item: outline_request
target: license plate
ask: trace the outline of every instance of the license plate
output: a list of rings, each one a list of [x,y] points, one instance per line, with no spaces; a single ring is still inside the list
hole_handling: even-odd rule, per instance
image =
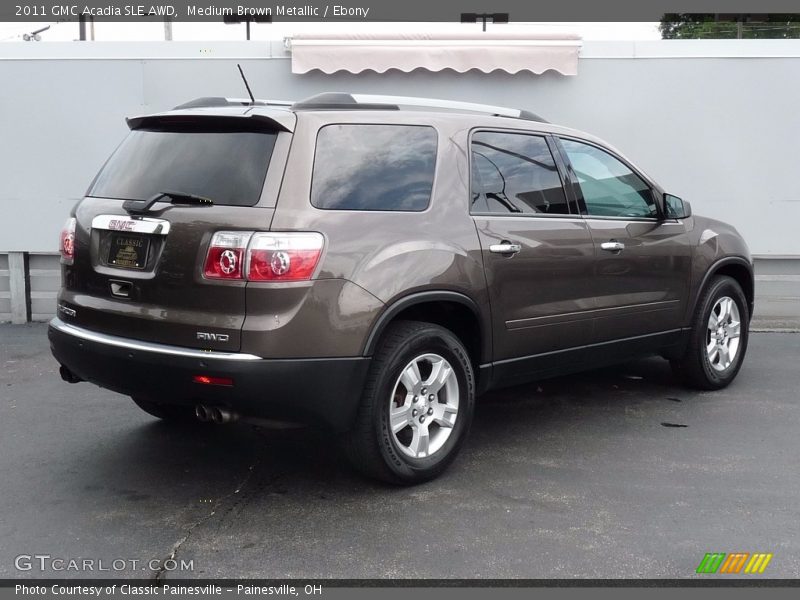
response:
[[[112,266],[131,269],[144,269],[147,263],[147,259],[149,251],[150,241],[148,238],[139,235],[122,233],[110,233],[110,245],[107,263]]]

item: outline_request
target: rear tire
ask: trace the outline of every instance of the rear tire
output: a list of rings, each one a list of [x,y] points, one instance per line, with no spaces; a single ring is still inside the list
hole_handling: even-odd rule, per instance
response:
[[[133,402],[142,410],[150,415],[168,422],[179,422],[188,423],[196,420],[194,414],[193,407],[177,405],[160,403],[140,397],[132,397]]]
[[[683,357],[671,361],[673,372],[689,386],[704,390],[714,390],[724,388],[732,382],[741,367],[747,349],[749,320],[748,304],[742,289],[736,280],[727,276],[718,276],[713,278],[701,295],[694,317],[687,350]]]
[[[441,474],[455,458],[469,430],[475,404],[475,383],[472,365],[465,347],[453,333],[437,325],[423,322],[400,321],[388,327],[373,358],[354,427],[344,440],[345,453],[353,466],[367,476],[395,484],[410,485],[430,480]]]

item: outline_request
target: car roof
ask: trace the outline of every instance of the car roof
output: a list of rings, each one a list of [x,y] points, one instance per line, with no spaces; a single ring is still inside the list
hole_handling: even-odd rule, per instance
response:
[[[472,128],[493,128],[540,132],[575,137],[600,145],[621,155],[619,151],[601,139],[582,131],[551,123],[529,111],[497,106],[427,98],[352,94],[333,92],[321,94],[299,101],[209,97],[198,98],[177,106],[172,110],[129,118],[128,123],[131,128],[145,127],[154,120],[161,121],[174,118],[202,116],[228,118],[249,118],[267,123],[289,132],[294,131],[298,114],[304,113],[317,115],[341,122],[367,119],[374,122],[381,121],[396,123],[412,118],[432,123],[438,121],[458,121]]]

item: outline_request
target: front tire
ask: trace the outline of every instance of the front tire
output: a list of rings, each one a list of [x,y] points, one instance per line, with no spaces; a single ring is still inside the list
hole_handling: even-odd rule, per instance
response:
[[[345,451],[352,465],[366,475],[391,483],[409,485],[433,479],[443,472],[456,456],[469,430],[475,404],[475,384],[473,368],[468,354],[461,341],[448,330],[434,324],[410,321],[400,321],[389,326],[373,358],[354,427],[345,440]]]
[[[749,311],[747,301],[741,288],[737,281],[727,276],[716,276],[702,293],[693,321],[688,347],[684,356],[671,362],[674,372],[688,385],[697,389],[712,390],[724,388],[732,382],[741,367],[746,351],[748,340]]]

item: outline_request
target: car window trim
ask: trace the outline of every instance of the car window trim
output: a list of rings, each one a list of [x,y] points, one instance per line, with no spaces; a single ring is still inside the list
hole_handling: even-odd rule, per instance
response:
[[[548,139],[552,134],[542,131],[508,128],[496,128],[481,126],[470,129],[467,142],[468,166],[468,205],[469,215],[482,217],[493,216],[504,218],[545,218],[549,219],[556,218],[577,218],[581,216],[579,212],[572,212],[577,209],[577,205],[573,205],[556,155]],[[473,177],[472,158],[472,144],[474,135],[481,132],[496,133],[503,133],[515,135],[524,135],[542,138],[546,143],[555,164],[562,190],[565,196],[569,213],[565,214],[547,213],[501,213],[488,211],[472,211],[472,204],[473,191],[472,186]]]
[[[562,184],[562,189],[564,190],[567,200],[569,209],[571,215],[581,216],[580,206],[572,188],[567,166],[562,155],[559,142],[554,134],[547,134],[547,142],[557,166]]]
[[[623,221],[633,221],[656,222],[666,220],[661,204],[658,199],[657,188],[653,181],[628,161],[601,144],[572,135],[560,134],[553,134],[554,140],[563,159],[571,185],[572,191],[575,197],[581,216],[588,219]],[[594,147],[619,161],[639,177],[648,188],[652,197],[658,214],[654,217],[606,216],[588,214],[583,193],[571,162],[565,148],[561,142],[564,139],[573,141]]]

